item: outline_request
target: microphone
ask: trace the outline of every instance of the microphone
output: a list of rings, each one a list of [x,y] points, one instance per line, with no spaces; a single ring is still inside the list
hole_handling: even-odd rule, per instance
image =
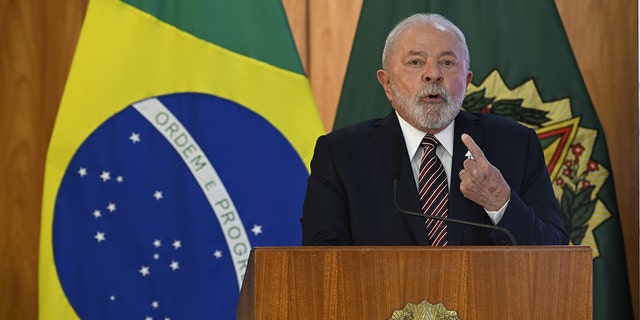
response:
[[[446,217],[442,217],[429,214],[410,211],[404,209],[400,207],[397,201],[397,186],[401,172],[402,159],[401,158],[402,154],[400,151],[400,143],[395,143],[392,151],[393,157],[392,161],[393,189],[393,199],[395,208],[402,213],[407,215],[420,217],[426,219],[433,219],[448,222],[495,230],[499,231],[506,235],[510,239],[511,245],[516,246],[517,242],[511,233],[505,228],[499,226],[452,218]],[[396,142],[398,142],[399,137],[397,137]]]

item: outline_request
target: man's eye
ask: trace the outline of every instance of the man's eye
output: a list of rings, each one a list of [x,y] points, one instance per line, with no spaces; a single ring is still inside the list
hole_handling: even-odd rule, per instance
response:
[[[411,65],[419,65],[420,63],[420,61],[418,60],[412,60],[408,63]]]
[[[446,60],[442,62],[443,65],[447,66],[451,66],[455,63],[454,62],[450,60]]]

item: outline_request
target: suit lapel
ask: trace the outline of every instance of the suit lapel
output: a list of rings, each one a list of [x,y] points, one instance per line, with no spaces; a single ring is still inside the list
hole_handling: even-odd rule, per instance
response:
[[[420,212],[417,189],[414,180],[410,162],[407,152],[404,140],[396,114],[393,110],[391,114],[377,122],[371,129],[372,138],[385,165],[389,176],[389,184],[392,186],[395,169],[393,167],[397,165],[398,160],[393,158],[399,154],[393,150],[399,150],[401,158],[399,161],[401,165],[400,176],[397,186],[397,199],[399,207],[408,211]],[[393,214],[403,215],[409,226],[418,245],[430,245],[425,228],[424,222],[424,218],[405,215],[398,210]],[[390,194],[391,201],[393,201],[393,194]]]
[[[460,190],[460,179],[458,174],[463,167],[463,163],[466,158],[467,148],[462,142],[460,137],[464,132],[472,137],[477,144],[481,146],[484,138],[484,128],[480,126],[475,115],[461,111],[455,119],[454,140],[454,149],[452,162],[449,213],[450,217],[462,220],[470,221],[474,219],[471,214],[474,206],[472,202],[463,196]],[[458,245],[462,244],[463,238],[463,230],[465,226],[460,224],[448,223],[449,233],[449,245]]]

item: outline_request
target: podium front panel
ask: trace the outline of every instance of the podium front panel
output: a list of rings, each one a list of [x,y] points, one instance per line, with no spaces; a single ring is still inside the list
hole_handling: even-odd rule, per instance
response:
[[[442,303],[448,310],[456,311],[460,319],[592,319],[592,257],[590,248],[582,246],[519,246],[515,247],[273,247],[257,248],[252,251],[243,284],[237,309],[238,319],[389,319],[394,311],[403,309],[407,303],[418,304],[424,300],[432,304]]]

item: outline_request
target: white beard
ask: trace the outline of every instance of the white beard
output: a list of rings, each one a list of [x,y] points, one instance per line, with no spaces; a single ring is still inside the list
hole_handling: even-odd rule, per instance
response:
[[[402,109],[401,113],[410,119],[405,120],[423,131],[441,130],[447,127],[455,118],[459,112],[464,99],[465,91],[458,97],[453,97],[449,95],[443,87],[437,84],[430,84],[420,91],[413,97],[409,97],[400,93],[392,81],[391,86],[392,94],[398,108]],[[422,97],[429,94],[440,94],[444,101],[441,103],[427,103],[421,102]]]

